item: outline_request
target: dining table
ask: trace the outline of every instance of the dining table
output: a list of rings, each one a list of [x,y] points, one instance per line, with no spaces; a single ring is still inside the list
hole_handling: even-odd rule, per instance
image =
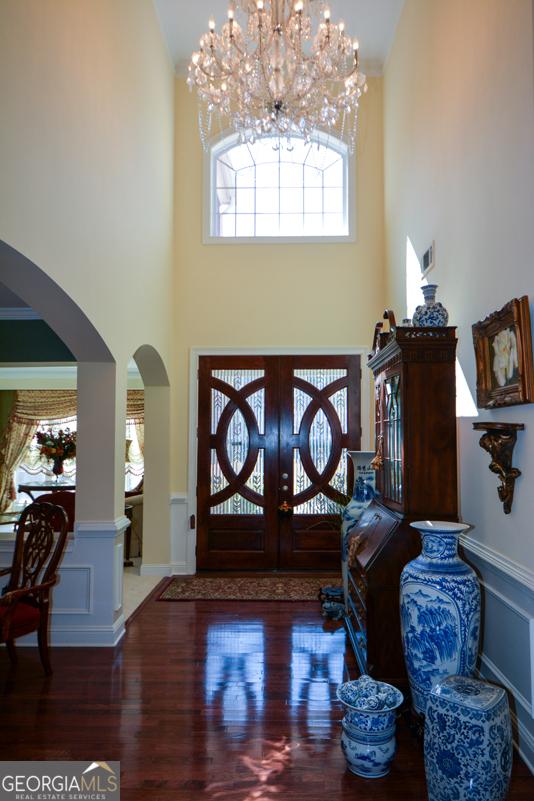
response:
[[[32,502],[36,500],[33,493],[43,494],[60,491],[75,491],[76,485],[72,483],[53,481],[49,481],[47,482],[38,482],[34,484],[22,483],[18,485],[18,492],[24,492],[31,498]]]

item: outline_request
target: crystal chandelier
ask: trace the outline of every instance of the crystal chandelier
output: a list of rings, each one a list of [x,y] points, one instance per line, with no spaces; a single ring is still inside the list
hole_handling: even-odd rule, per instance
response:
[[[329,7],[321,0],[237,0],[229,6],[226,22],[218,33],[213,17],[209,22],[209,30],[201,36],[199,50],[193,53],[187,82],[191,90],[196,86],[199,98],[199,123],[201,140],[205,150],[212,130],[213,118],[217,114],[221,128],[229,121],[243,142],[252,143],[263,136],[272,135],[287,138],[298,136],[309,142],[315,129],[334,132],[349,145],[351,153],[355,150],[358,105],[361,94],[367,90],[366,77],[359,69],[358,42],[346,35],[344,22],[332,23]]]

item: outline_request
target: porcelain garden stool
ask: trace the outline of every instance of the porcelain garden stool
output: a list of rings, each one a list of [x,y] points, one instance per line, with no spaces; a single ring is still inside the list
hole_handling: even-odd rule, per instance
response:
[[[508,699],[504,689],[484,681],[462,676],[449,676],[436,684],[431,690],[426,711],[424,747],[425,751],[425,767],[429,801],[502,801],[506,798],[511,774],[512,758],[512,735]]]

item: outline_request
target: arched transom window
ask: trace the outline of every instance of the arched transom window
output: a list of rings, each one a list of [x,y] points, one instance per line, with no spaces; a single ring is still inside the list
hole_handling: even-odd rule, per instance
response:
[[[210,154],[210,216],[209,239],[234,239],[349,238],[351,233],[349,206],[349,155],[345,144],[331,136],[318,134],[314,141],[308,143],[294,136],[289,143],[276,137],[263,138],[252,144],[240,142],[234,134],[212,146]]]

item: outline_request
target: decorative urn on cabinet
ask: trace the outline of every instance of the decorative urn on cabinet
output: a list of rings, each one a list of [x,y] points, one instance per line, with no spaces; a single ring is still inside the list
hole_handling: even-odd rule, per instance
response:
[[[424,298],[424,304],[417,307],[412,319],[413,326],[418,327],[443,327],[447,326],[449,316],[447,311],[443,305],[435,300],[436,292],[438,286],[435,284],[429,284],[421,287]]]
[[[425,715],[429,694],[434,684],[453,674],[469,677],[473,673],[478,653],[480,626],[480,587],[475,571],[458,556],[458,535],[469,528],[468,524],[442,521],[418,521],[410,525],[421,533],[423,551],[417,558],[407,564],[401,574],[400,585],[402,642],[414,708],[419,715]]]

